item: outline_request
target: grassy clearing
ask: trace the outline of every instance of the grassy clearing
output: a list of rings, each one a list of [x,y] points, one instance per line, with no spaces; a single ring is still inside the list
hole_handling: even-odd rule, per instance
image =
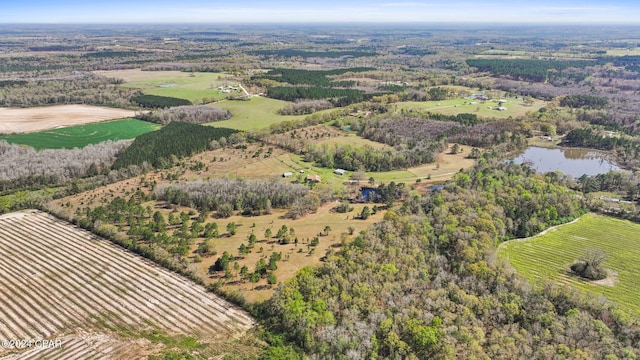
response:
[[[405,102],[397,103],[397,111],[405,110],[426,111],[448,115],[456,115],[462,113],[466,113],[475,114],[479,117],[492,118],[503,118],[524,116],[528,112],[535,112],[547,104],[544,101],[536,100],[530,105],[525,105],[521,99],[517,99],[509,98],[507,102],[502,105],[507,110],[499,111],[494,109],[499,106],[497,102],[491,101],[479,101],[459,98],[450,100],[418,102]],[[470,104],[475,101],[477,104]]]
[[[636,48],[632,49],[613,49],[607,50],[607,55],[612,56],[620,56],[631,55],[635,56],[640,55],[640,48]]]
[[[140,89],[146,94],[173,97],[189,100],[194,103],[205,103],[220,100],[225,98],[231,94],[223,93],[217,89],[220,86],[232,85],[237,86],[236,82],[231,82],[227,79],[230,75],[222,73],[192,73],[172,71],[164,72],[144,71],[111,71],[102,73],[103,75],[125,79],[123,80],[128,81],[121,86]],[[241,91],[234,91],[235,94],[241,94]]]
[[[375,180],[387,183],[391,181],[407,183],[414,183],[418,180],[428,183],[433,182],[440,182],[451,179],[460,169],[470,168],[475,164],[475,160],[467,158],[471,151],[472,147],[462,145],[461,148],[463,150],[456,154],[450,154],[452,143],[446,150],[439,154],[435,163],[425,164],[403,170],[396,170],[392,171],[371,173]]]
[[[113,140],[132,139],[142,134],[158,129],[158,125],[135,119],[123,119],[91,124],[66,127],[62,128],[31,133],[0,136],[0,140],[5,140],[11,143],[26,145],[39,149],[52,148],[52,149],[65,148],[83,147],[90,144],[96,144],[108,140]]]
[[[320,144],[326,144],[330,146],[337,145],[348,145],[360,147],[368,146],[374,149],[381,150],[391,150],[394,148],[385,144],[369,140],[356,135],[355,133],[347,133],[342,136],[333,137],[317,142]]]
[[[610,217],[587,214],[574,223],[561,226],[542,235],[526,239],[510,241],[501,245],[498,250],[499,255],[508,259],[517,270],[532,281],[545,280],[549,279],[593,293],[604,295],[626,308],[640,314],[640,300],[637,295],[637,290],[640,286],[640,264],[637,260],[640,256],[640,240],[638,236],[640,225]],[[587,248],[597,248],[603,250],[608,256],[605,266],[613,275],[599,282],[588,282],[569,274],[569,266],[582,255]]]
[[[265,128],[272,124],[288,120],[303,119],[307,115],[291,116],[285,116],[277,114],[278,110],[286,106],[289,102],[262,97],[253,97],[246,101],[222,101],[215,104],[216,107],[222,108],[230,111],[233,115],[231,119],[213,123],[214,126],[224,127],[242,130]]]

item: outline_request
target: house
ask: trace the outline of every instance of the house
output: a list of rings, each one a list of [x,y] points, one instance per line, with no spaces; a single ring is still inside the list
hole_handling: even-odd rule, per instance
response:
[[[318,175],[308,175],[306,178],[306,182],[312,182],[317,183],[321,182],[321,177]]]
[[[335,174],[343,176],[346,172],[346,170],[342,169],[335,169],[334,172]]]
[[[293,175],[293,173],[291,172],[284,172],[283,175],[284,178],[292,177]]]

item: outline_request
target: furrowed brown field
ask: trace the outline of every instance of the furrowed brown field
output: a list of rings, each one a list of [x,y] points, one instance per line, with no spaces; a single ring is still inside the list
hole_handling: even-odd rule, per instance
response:
[[[122,109],[110,108],[86,105],[61,105],[55,106],[28,108],[0,108],[0,134],[5,134],[31,132],[50,129],[54,129],[60,127],[93,123],[108,120],[135,117],[135,111]]]
[[[36,339],[59,340],[60,345],[49,348],[36,347],[30,349],[0,348],[0,357],[9,355],[8,359],[29,358],[84,359],[90,358],[121,359],[138,358],[175,348],[180,350],[201,348],[200,344],[227,343],[240,337],[254,325],[253,319],[242,310],[185,279],[87,232],[39,211],[25,211],[0,216],[0,329],[0,339]]]

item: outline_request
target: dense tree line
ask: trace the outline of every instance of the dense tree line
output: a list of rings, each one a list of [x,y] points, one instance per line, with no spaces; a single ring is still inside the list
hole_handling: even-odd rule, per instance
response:
[[[248,215],[257,215],[264,212],[270,212],[272,207],[277,208],[285,208],[290,206],[293,202],[307,194],[309,190],[306,186],[277,180],[272,181],[232,179],[217,179],[215,180],[201,180],[177,184],[168,184],[159,186],[155,189],[155,193],[158,198],[169,203],[189,206],[201,209],[217,210],[224,204],[231,205],[233,209],[241,211]]]
[[[37,151],[29,147],[9,144],[5,141],[0,141],[0,156],[2,160],[0,164],[0,190],[4,191],[12,189],[44,185],[60,185],[77,178],[96,175],[100,173],[108,173],[112,163],[131,143],[128,139],[116,142],[108,141],[93,145],[89,145],[79,149],[48,149]]]
[[[114,170],[133,165],[141,165],[145,162],[155,167],[163,167],[172,163],[172,158],[182,158],[208,149],[212,140],[218,140],[224,137],[226,138],[238,131],[225,128],[218,128],[181,122],[171,122],[160,130],[148,133],[138,136],[130,146],[118,156],[113,165]]]
[[[410,101],[439,101],[458,97],[458,94],[443,87],[432,87],[425,91],[417,89],[410,88],[400,92],[395,86],[383,86],[378,88],[386,91],[384,92],[393,92],[393,94],[388,94],[376,96],[371,101],[382,103],[392,103]]]
[[[346,106],[351,104],[368,100],[372,98],[375,94],[366,93],[362,90],[341,88],[321,87],[313,87],[277,86],[268,88],[267,96],[276,99],[287,101],[323,99],[329,100],[334,106],[339,107]]]
[[[543,82],[547,80],[549,76],[549,70],[554,70],[561,71],[570,67],[581,68],[597,64],[593,61],[575,60],[546,60],[524,59],[466,59],[467,65],[474,67],[483,72],[490,72],[495,76],[500,76],[505,75],[517,80]]]
[[[424,141],[418,143],[410,149],[394,150],[381,150],[366,146],[360,147],[347,144],[342,145],[336,144],[332,147],[325,144],[318,146],[308,146],[305,151],[304,154],[306,160],[315,162],[320,166],[328,168],[342,168],[347,170],[386,171],[405,168],[433,162],[436,160],[438,154],[446,148],[446,143],[443,141],[434,141],[430,142]]]
[[[137,91],[118,86],[122,81],[91,74],[81,74],[43,80],[16,81],[7,86],[0,86],[0,106],[15,107],[22,107],[63,104],[87,104],[126,108],[132,105],[130,98],[135,95]]]
[[[362,67],[360,68],[351,68],[328,70],[313,70],[291,69],[274,69],[262,75],[257,75],[256,78],[268,79],[293,85],[304,85],[318,87],[337,87],[352,86],[356,83],[352,81],[334,81],[327,76],[342,75],[340,74],[363,72],[374,70],[374,68],[368,68]]]
[[[277,111],[280,115],[301,115],[310,114],[319,111],[328,109],[333,108],[333,104],[326,100],[311,100],[307,101],[298,101],[283,108]]]
[[[438,53],[436,50],[430,49],[423,49],[414,47],[406,46],[399,49],[398,48],[398,52],[404,55],[423,56],[431,55],[435,55]]]
[[[473,115],[463,115],[451,117],[438,115],[409,113],[400,115],[384,116],[373,119],[364,123],[359,132],[361,136],[396,147],[401,146],[411,149],[421,143],[446,140],[476,147],[488,147],[505,142],[522,143],[521,137],[528,135],[516,120],[498,120],[487,122],[477,122]]]
[[[27,83],[27,81],[23,80],[1,80],[0,83],[0,88],[5,87],[9,87],[26,85]]]
[[[122,58],[137,57],[146,53],[147,52],[135,51],[100,51],[96,52],[87,52],[81,55],[82,58],[100,58],[98,59],[107,58]]]
[[[606,107],[608,104],[608,100],[602,97],[590,95],[569,95],[560,99],[560,106],[565,106],[573,108],[601,109]]]
[[[640,142],[625,137],[615,136],[606,136],[587,127],[582,129],[573,129],[566,135],[562,144],[567,146],[592,148],[604,150],[615,150],[615,154],[619,162],[626,166],[634,168],[640,166]]]
[[[423,116],[432,120],[456,122],[466,126],[479,124],[481,122],[475,114],[466,113],[462,113],[454,115],[449,115],[427,112]]]
[[[511,165],[489,165],[485,161],[472,171],[458,174],[444,189],[427,195],[409,197],[399,211],[390,211],[383,220],[336,253],[329,254],[325,263],[318,268],[305,268],[279,289],[264,307],[264,318],[272,330],[281,333],[313,358],[416,358],[443,359],[464,358],[521,359],[566,357],[601,358],[631,358],[640,355],[640,331],[628,313],[564,287],[548,286],[532,289],[492,254],[499,239],[530,234],[550,225],[570,220],[583,212],[574,194],[561,183],[534,176],[529,168]]]
[[[623,146],[630,142],[630,140],[620,137],[603,136],[603,134],[596,132],[590,128],[572,129],[565,137],[563,143],[564,145],[576,147],[585,147],[606,150],[612,150],[619,146]]]
[[[192,103],[188,100],[172,97],[152,95],[139,95],[132,98],[132,101],[136,103],[140,106],[146,108],[168,108],[175,107],[192,105]]]
[[[233,115],[227,110],[222,109],[206,105],[194,105],[192,106],[181,106],[144,113],[137,115],[136,117],[142,120],[148,121],[161,124],[167,124],[174,121],[201,124],[213,122],[228,119]]]
[[[254,50],[246,52],[253,55],[264,56],[283,57],[288,58],[292,57],[309,58],[316,57],[323,58],[358,57],[365,57],[378,55],[376,53],[371,51],[353,50],[331,51],[316,51],[292,49],[279,49],[275,50]]]
[[[579,190],[586,194],[593,192],[611,192],[626,195],[628,200],[635,201],[640,193],[640,174],[629,173],[625,173],[617,171],[609,171],[611,172],[599,174],[592,176],[583,175],[577,179],[578,187]]]
[[[63,68],[62,64],[52,63],[45,60],[47,59],[39,56],[12,56],[10,57],[4,58],[0,65],[0,73],[30,72],[40,71],[55,70]]]

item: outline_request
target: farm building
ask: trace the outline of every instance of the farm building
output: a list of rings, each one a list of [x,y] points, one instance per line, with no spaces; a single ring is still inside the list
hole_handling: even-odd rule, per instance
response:
[[[282,176],[285,178],[292,177],[293,175],[293,173],[291,172],[284,172]]]
[[[321,177],[318,175],[308,175],[306,178],[306,182],[313,182],[317,183],[321,182]]]
[[[346,172],[346,170],[342,169],[335,169],[334,172],[335,174],[340,175],[344,175]]]

